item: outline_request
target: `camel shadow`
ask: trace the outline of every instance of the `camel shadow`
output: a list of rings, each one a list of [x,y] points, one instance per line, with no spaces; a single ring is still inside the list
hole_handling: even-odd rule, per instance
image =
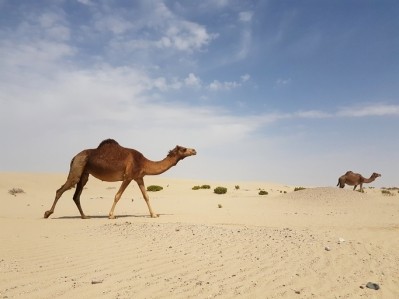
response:
[[[151,216],[149,215],[120,215],[115,217],[117,218],[115,219],[124,218],[151,218]],[[50,219],[56,219],[60,220],[67,219],[81,219],[81,217],[79,216],[61,216],[59,217],[53,217]],[[94,216],[87,216],[90,217],[88,220],[93,219],[108,219],[108,215],[98,215]],[[174,214],[158,214],[159,216],[172,215]]]

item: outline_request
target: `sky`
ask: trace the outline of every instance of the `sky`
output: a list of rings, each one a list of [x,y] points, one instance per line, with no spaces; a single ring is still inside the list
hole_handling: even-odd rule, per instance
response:
[[[103,139],[113,138],[123,146],[136,149],[152,160],[162,160],[171,148],[179,145],[197,149],[197,156],[186,158],[162,176],[210,181],[248,181],[273,182],[298,186],[335,186],[338,177],[350,169],[369,177],[374,171],[383,175],[371,185],[378,187],[399,186],[399,1],[390,0],[290,0],[205,0],[201,1],[121,0],[0,0],[0,171],[9,172],[54,172],[67,174],[71,158],[83,149],[96,148]]]

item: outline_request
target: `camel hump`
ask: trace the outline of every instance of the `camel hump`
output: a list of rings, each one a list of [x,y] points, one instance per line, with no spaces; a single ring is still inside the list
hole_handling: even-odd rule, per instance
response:
[[[119,145],[118,142],[113,139],[105,139],[107,140],[103,140],[99,145],[97,148],[99,148],[107,144],[110,144]]]

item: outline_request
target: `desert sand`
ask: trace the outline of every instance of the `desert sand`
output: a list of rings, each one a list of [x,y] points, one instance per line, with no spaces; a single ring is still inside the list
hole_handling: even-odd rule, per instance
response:
[[[371,184],[365,186],[365,193],[354,192],[351,187],[340,189],[334,186],[321,187],[308,187],[304,190],[294,192],[294,187],[268,182],[222,182],[176,179],[160,176],[146,178],[146,185],[156,184],[164,187],[162,191],[149,193],[153,208],[160,218],[150,218],[148,210],[136,184],[132,182],[123,195],[115,210],[116,220],[107,219],[119,183],[104,183],[91,177],[81,197],[83,210],[91,219],[80,219],[79,213],[72,199],[73,189],[65,192],[50,219],[43,219],[43,213],[51,207],[56,190],[65,182],[67,174],[0,173],[0,298],[399,298],[399,194],[393,190],[393,196],[383,195],[379,189],[370,189]],[[228,192],[222,195],[214,194],[213,189],[218,186],[228,187]],[[192,190],[192,186],[210,184],[211,189]],[[7,191],[20,187],[24,192],[13,196]],[[378,284],[378,290],[365,287],[368,282]],[[267,190],[268,195],[258,195],[259,189]]]

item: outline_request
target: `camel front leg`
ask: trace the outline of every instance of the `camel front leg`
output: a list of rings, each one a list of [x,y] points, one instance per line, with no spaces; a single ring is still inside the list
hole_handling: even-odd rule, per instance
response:
[[[150,214],[152,218],[156,218],[160,216],[159,215],[154,213],[154,212],[151,207],[149,200],[149,197],[146,191],[146,190],[143,179],[138,179],[136,181],[142,193],[144,200],[145,200],[149,210]]]
[[[65,191],[69,190],[70,189],[76,184],[78,180],[76,179],[70,179],[68,176],[68,178],[64,185],[63,185],[56,191],[56,195],[52,206],[49,210],[44,213],[44,218],[48,218],[50,215],[54,213],[54,210],[59,199]]]
[[[115,207],[117,203],[121,197],[126,188],[129,184],[132,181],[130,180],[127,180],[123,181],[118,191],[115,196],[114,201],[114,202],[111,209],[109,213],[109,219],[115,219],[114,212]]]

